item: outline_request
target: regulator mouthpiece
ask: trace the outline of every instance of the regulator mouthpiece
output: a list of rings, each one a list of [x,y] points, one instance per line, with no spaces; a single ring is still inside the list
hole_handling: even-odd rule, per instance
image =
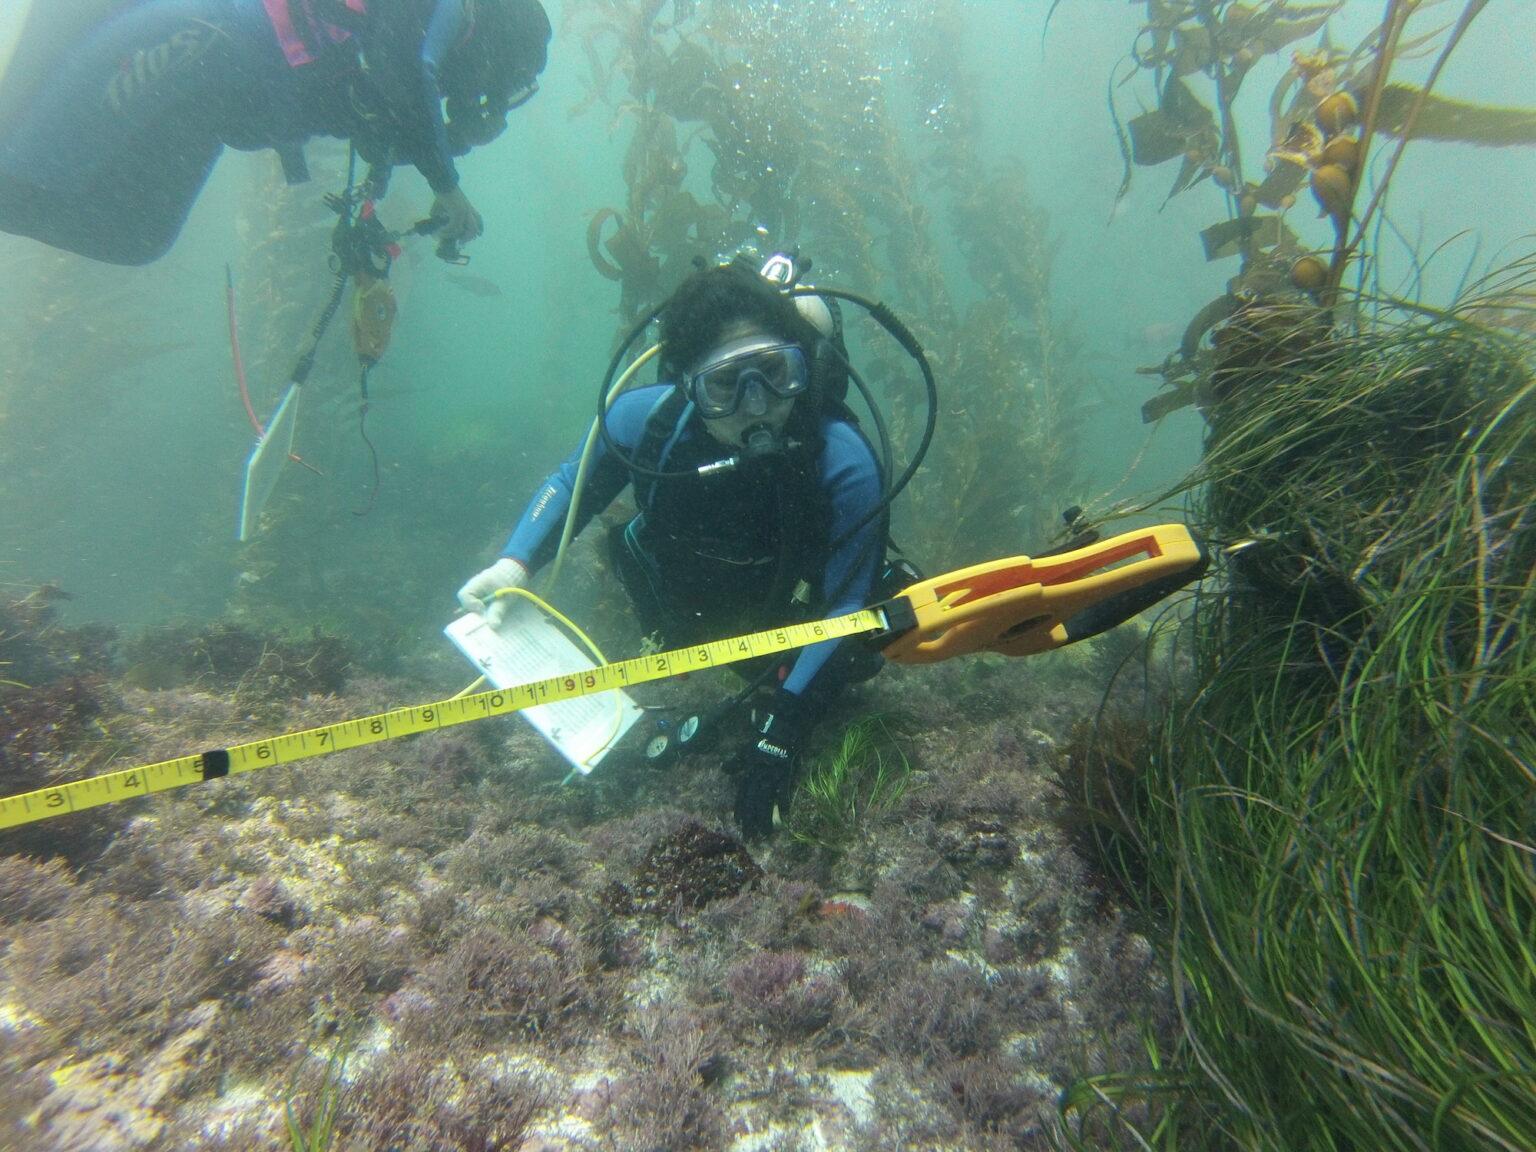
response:
[[[750,427],[742,435],[743,450],[740,455],[743,463],[748,464],[782,454],[788,446],[787,441],[770,426],[764,423]]]
[[[740,452],[697,468],[697,474],[701,476],[711,476],[763,463],[800,447],[800,442],[785,436],[765,423],[749,428],[743,435],[743,447]]]

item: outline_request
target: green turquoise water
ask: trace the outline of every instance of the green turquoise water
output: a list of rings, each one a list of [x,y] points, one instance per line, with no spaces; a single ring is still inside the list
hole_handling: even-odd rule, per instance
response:
[[[234,265],[256,404],[274,405],[292,351],[329,287],[319,195],[339,182],[337,148],[312,147],[317,180],[296,192],[280,189],[270,155],[226,154],[172,254],[148,269],[103,268],[9,236],[0,237],[0,415],[0,580],[23,585],[55,581],[73,595],[69,617],[130,623],[219,614],[278,563],[346,575],[356,598],[381,594],[364,570],[433,566],[438,607],[506,530],[530,485],[582,431],[616,327],[617,286],[597,275],[586,255],[585,228],[595,211],[624,205],[623,161],[634,127],[622,75],[596,103],[581,33],[591,13],[551,3],[556,35],[542,91],[495,144],[463,162],[465,184],[487,220],[466,272],[500,288],[500,296],[474,293],[419,244],[396,275],[402,310],[391,348],[376,372],[368,427],[384,476],[370,516],[358,519],[372,480],[366,450],[356,432],[356,370],[337,322],[305,400],[300,442],[326,478],[293,471],[277,495],[282,552],[240,549],[233,528],[241,470],[251,437],[237,398],[224,322],[223,265]],[[986,166],[1017,158],[1056,255],[1049,288],[1051,320],[1076,351],[1068,376],[1084,417],[1070,443],[1076,481],[1045,499],[1062,505],[1156,489],[1194,460],[1200,423],[1185,411],[1150,435],[1138,417],[1157,380],[1133,372],[1175,348],[1185,318],[1221,289],[1231,264],[1204,264],[1193,233],[1224,214],[1209,182],[1161,207],[1170,169],[1138,170],[1130,195],[1115,206],[1122,165],[1105,106],[1109,79],[1136,32],[1136,7],[1086,2],[1060,4],[1043,36],[1045,4],[996,2],[936,6],[967,90],[947,95],[963,104],[975,156]],[[1528,152],[1451,146],[1411,148],[1391,204],[1392,224],[1427,250],[1451,240],[1429,268],[1425,298],[1447,298],[1466,268],[1507,252],[1530,223],[1520,208],[1536,162]],[[841,8],[841,29],[879,71],[875,86],[915,202],[932,210],[930,235],[956,299],[974,294],[925,156],[945,118],[943,90],[926,93],[922,44],[912,35],[935,5],[888,3]],[[1442,90],[1470,99],[1536,102],[1513,38],[1492,19],[1477,27],[1442,79]],[[846,285],[890,300],[913,324],[929,323],[886,251],[874,252],[883,283]],[[405,170],[382,209],[392,226],[410,223],[430,201],[421,180]],[[1251,155],[1261,153],[1269,70],[1249,80]],[[792,88],[818,100],[817,43],[780,45],[808,69]],[[1348,4],[1335,39],[1350,44],[1377,17],[1373,5]],[[696,133],[685,155],[692,185],[705,190],[711,154]],[[1291,222],[1321,244],[1327,234],[1304,193]],[[1388,285],[1404,283],[1403,248],[1389,237],[1381,244]],[[1151,97],[1132,84],[1116,91],[1123,120]],[[303,219],[297,234],[259,253],[268,232]],[[421,535],[427,519],[452,517],[455,533]],[[815,235],[769,236],[816,254]],[[1529,4],[1510,4],[1510,20],[1536,24]],[[336,590],[323,576],[309,611]],[[849,163],[848,190],[858,198],[860,176]]]

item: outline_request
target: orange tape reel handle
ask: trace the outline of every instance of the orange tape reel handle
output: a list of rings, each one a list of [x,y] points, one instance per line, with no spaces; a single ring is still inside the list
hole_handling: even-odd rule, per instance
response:
[[[1013,624],[1039,617],[1042,600],[1040,584],[1028,580],[1017,562],[1028,558],[1017,557],[955,572],[908,588],[898,599],[906,604],[911,617],[910,626],[881,648],[884,655],[893,661],[911,664],[927,664],[990,649]],[[1006,570],[1012,568],[1008,575],[1020,581],[1019,585],[1001,587],[979,596],[971,578],[982,575],[982,570]]]
[[[1208,563],[1208,554],[1183,525],[1171,524],[1123,534],[1079,549],[1039,559],[1019,556],[977,565],[915,584],[884,605],[889,628],[877,640],[887,658],[904,663],[932,663],[985,649],[1016,657],[1053,649],[1108,630],[1200,576]]]

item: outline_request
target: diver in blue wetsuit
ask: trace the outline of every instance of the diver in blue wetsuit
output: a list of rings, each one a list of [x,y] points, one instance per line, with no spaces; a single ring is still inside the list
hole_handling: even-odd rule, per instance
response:
[[[669,381],[621,393],[607,414],[610,443],[597,444],[576,516],[577,530],[633,483],[638,515],[610,536],[611,558],[643,624],[669,648],[851,611],[869,604],[885,558],[887,521],[882,474],[872,448],[840,400],[829,394],[835,331],[828,305],[815,296],[790,296],[748,266],[739,263],[698,272],[682,285],[662,311],[660,379]],[[837,690],[878,670],[878,660],[852,642],[832,641],[803,649],[785,658],[764,722],[730,765],[739,775],[735,815],[745,834],[771,832],[774,808],[787,811],[798,747]],[[535,493],[498,561],[465,584],[458,594],[464,609],[495,614],[497,589],[519,586],[554,555],[582,456],[579,448]]]
[[[381,177],[393,164],[414,164],[432,186],[440,238],[461,243],[479,235],[482,219],[459,185],[454,159],[500,135],[508,112],[534,94],[552,30],[539,0],[77,0],[96,17],[83,32],[80,12],[71,10],[73,40],[61,47],[55,25],[64,18],[50,2],[34,7],[0,91],[0,228],[102,261],[134,265],[154,261],[171,246],[223,147],[278,150],[291,180],[303,178],[302,144],[313,135],[349,138]]]

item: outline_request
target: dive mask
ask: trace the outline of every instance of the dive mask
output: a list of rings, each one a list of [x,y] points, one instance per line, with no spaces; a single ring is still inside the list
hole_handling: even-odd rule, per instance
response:
[[[451,153],[455,156],[462,156],[472,149],[490,143],[505,130],[508,113],[528,102],[540,90],[535,78],[520,85],[508,95],[481,94],[471,102],[451,97],[447,103],[446,131]]]
[[[754,386],[762,392],[787,400],[808,391],[810,374],[806,356],[800,345],[758,336],[728,344],[696,370],[682,376],[684,391],[706,419],[717,419],[730,416],[736,412],[744,395]]]

